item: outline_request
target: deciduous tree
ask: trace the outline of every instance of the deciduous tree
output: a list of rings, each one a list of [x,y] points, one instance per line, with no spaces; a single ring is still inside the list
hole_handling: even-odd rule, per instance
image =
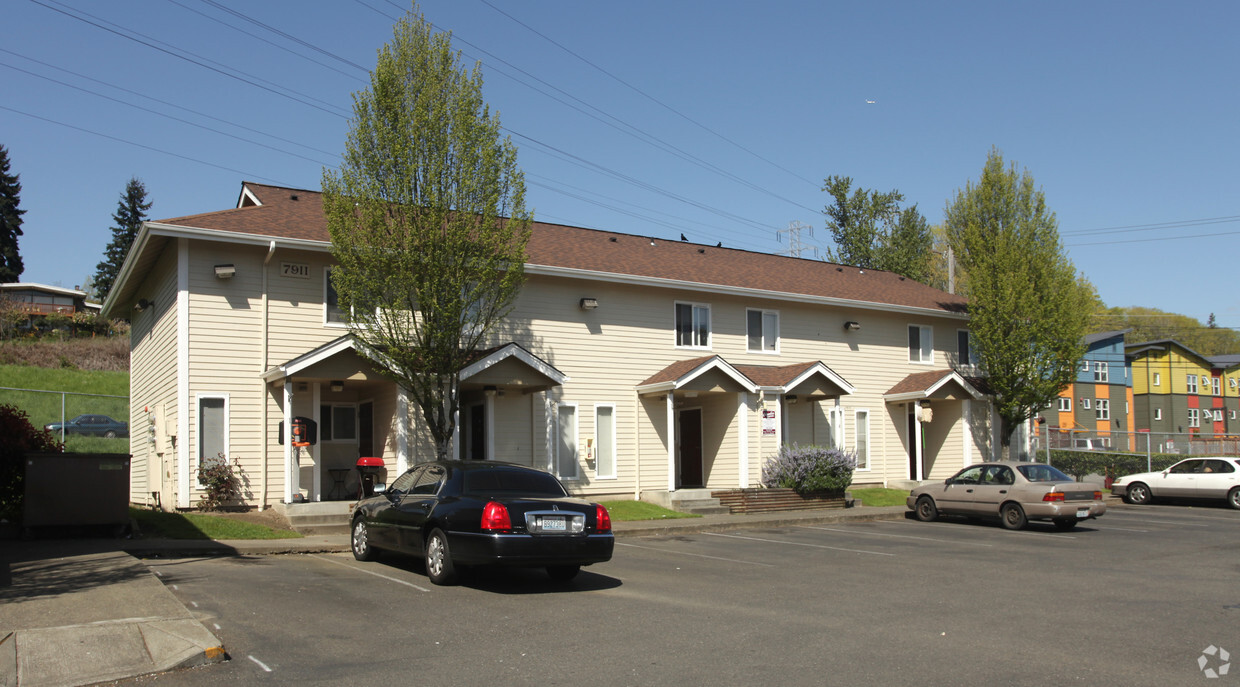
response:
[[[500,131],[500,122],[483,102],[481,69],[465,70],[448,34],[435,32],[415,8],[395,26],[393,40],[381,49],[367,89],[354,94],[354,113],[340,171],[323,171],[324,206],[337,264],[331,279],[361,347],[379,369],[403,387],[420,410],[440,456],[448,457],[458,408],[459,374],[508,311],[520,291],[531,217],[524,204],[525,189],[514,146]]]
[[[130,179],[120,197],[117,209],[113,216],[112,238],[105,249],[104,260],[99,263],[91,284],[95,296],[102,302],[109,294],[126,256],[143,223],[148,217],[147,213],[154,203],[147,200],[147,193],[144,184],[136,177]]]
[[[968,276],[965,292],[970,301],[970,337],[979,357],[979,364],[995,396],[994,404],[1001,423],[1001,442],[1007,447],[1015,428],[1050,403],[1075,376],[1075,369],[1084,351],[1082,340],[1093,307],[1092,288],[1077,272],[1065,254],[1058,235],[1057,220],[1028,171],[1018,172],[1015,164],[1005,167],[1001,153],[992,149],[978,182],[969,182],[946,208],[946,229],[956,258]]]
[[[878,269],[892,271],[922,282],[930,278],[933,237],[926,221],[915,206],[901,209],[904,196],[897,189],[884,193],[867,189],[852,189],[852,178],[843,176],[831,176],[824,181],[824,189],[835,201],[824,210],[836,249],[828,249],[829,260],[867,269]]]

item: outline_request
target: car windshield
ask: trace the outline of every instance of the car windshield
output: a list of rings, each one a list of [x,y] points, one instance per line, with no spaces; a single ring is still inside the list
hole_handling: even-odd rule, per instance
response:
[[[537,496],[564,497],[568,495],[556,478],[549,474],[536,471],[517,468],[498,468],[467,470],[464,474],[463,493],[506,494]]]
[[[1073,481],[1075,480],[1052,466],[1040,464],[1029,464],[1016,467],[1022,475],[1031,482],[1050,482]]]

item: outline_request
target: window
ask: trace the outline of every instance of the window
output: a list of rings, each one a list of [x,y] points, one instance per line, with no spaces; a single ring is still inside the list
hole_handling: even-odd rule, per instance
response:
[[[1094,362],[1093,375],[1095,383],[1108,383],[1109,379],[1109,374],[1108,363],[1104,362]]]
[[[1198,380],[1197,375],[1190,374],[1186,376],[1186,393],[1191,394],[1198,394]]]
[[[414,481],[409,493],[414,494],[433,495],[438,493],[440,486],[446,475],[446,471],[442,466],[432,465],[423,470],[419,473]]]
[[[1082,370],[1080,371],[1087,373],[1091,371],[1091,362],[1085,359],[1082,363]]]
[[[701,348],[710,348],[710,310],[708,305],[685,303],[675,303],[675,321],[676,345],[680,347]]]
[[[1110,420],[1109,409],[1109,399],[1097,399],[1095,403],[1095,416],[1097,420]]]
[[[909,325],[909,362],[929,364],[933,362],[933,331],[931,326]]]
[[[958,360],[958,364],[962,366],[969,366],[976,365],[977,362],[974,356],[971,346],[970,332],[967,330],[957,330],[958,338],[957,346]]]
[[[1188,426],[1191,428],[1200,427],[1200,423],[1199,410],[1190,408],[1188,411]]]
[[[1090,399],[1086,398],[1080,398],[1080,404],[1081,408],[1085,410],[1091,410],[1091,403]]]
[[[829,409],[828,414],[828,434],[827,441],[830,448],[843,448],[845,440],[845,428],[844,426],[845,416],[843,407],[836,406]]]
[[[319,429],[319,437],[321,441],[353,442],[357,440],[356,407],[350,404],[322,404],[320,408]]]
[[[1221,378],[1213,377],[1211,380],[1212,391],[1213,395],[1221,395]]]
[[[857,460],[856,469],[861,470],[869,470],[868,457],[868,449],[870,441],[869,420],[869,410],[856,410],[855,415],[856,447],[856,458]]]
[[[578,434],[577,405],[568,403],[557,404],[557,434],[555,446],[555,473],[562,479],[577,479],[578,451]]]
[[[1213,422],[1222,422],[1223,418],[1221,410],[1213,410]]]
[[[595,405],[595,465],[596,477],[600,479],[616,479],[615,405]]]
[[[1061,412],[1071,412],[1072,408],[1072,401],[1070,397],[1060,397],[1058,400],[1058,410]]]
[[[1156,372],[1153,375],[1153,383],[1152,381],[1153,386],[1160,386],[1161,382],[1161,378],[1160,373]]]
[[[220,456],[228,457],[227,434],[227,398],[223,396],[199,396],[198,401],[198,445],[200,461],[218,458]]]
[[[1232,420],[1236,420],[1237,418],[1237,413],[1235,410],[1231,410],[1230,412],[1229,410],[1229,419]]]
[[[330,324],[347,324],[348,319],[347,314],[340,306],[339,301],[338,294],[331,280],[331,269],[327,267],[324,271],[324,283],[325,323]]]
[[[774,311],[757,310],[749,309],[747,315],[748,351],[753,352],[762,352],[773,353],[778,352],[779,322],[778,312]]]
[[[1161,420],[1162,418],[1162,410],[1161,408],[1158,408],[1154,409],[1154,419],[1157,420]]]

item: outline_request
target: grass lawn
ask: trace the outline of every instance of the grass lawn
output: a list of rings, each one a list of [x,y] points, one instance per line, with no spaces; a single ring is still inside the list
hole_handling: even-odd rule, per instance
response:
[[[136,522],[143,538],[188,539],[273,539],[300,538],[302,534],[289,530],[277,530],[266,526],[234,519],[223,516],[195,513],[168,513],[134,508],[130,508],[130,515]]]
[[[635,521],[702,517],[699,515],[683,513],[671,510],[644,501],[618,500],[616,501],[606,501],[602,503],[607,509],[613,521]]]
[[[909,490],[881,488],[862,488],[848,490],[856,500],[860,501],[863,506],[905,506]]]
[[[40,428],[50,423],[71,419],[81,414],[104,414],[121,421],[129,421],[129,373],[125,372],[31,367],[23,365],[0,365],[0,391],[0,403],[13,405],[26,413],[34,426]],[[112,439],[68,435],[65,439],[67,452],[80,452],[129,453],[129,440],[125,438]],[[12,391],[7,389],[28,389],[41,391]]]

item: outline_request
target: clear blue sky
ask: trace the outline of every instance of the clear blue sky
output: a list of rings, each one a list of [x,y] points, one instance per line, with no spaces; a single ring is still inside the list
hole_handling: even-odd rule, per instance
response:
[[[1056,214],[1071,258],[1110,306],[1142,304],[1240,328],[1235,266],[1240,260],[1240,89],[1236,88],[1240,2],[869,3],[753,2],[430,0],[420,7],[436,27],[451,31],[467,62],[482,61],[486,98],[516,142],[538,220],[770,252],[788,251],[778,232],[798,221],[803,242],[825,246],[823,177],[840,173],[864,188],[902,191],[935,224],[956,192],[978,177],[992,145],[1033,175]],[[22,183],[24,281],[72,286],[84,283],[102,257],[119,196],[131,175],[145,181],[156,219],[223,209],[235,203],[243,179],[318,190],[323,166],[338,164],[353,100],[406,4],[384,0],[115,0],[7,0],[0,12],[0,138]]]

